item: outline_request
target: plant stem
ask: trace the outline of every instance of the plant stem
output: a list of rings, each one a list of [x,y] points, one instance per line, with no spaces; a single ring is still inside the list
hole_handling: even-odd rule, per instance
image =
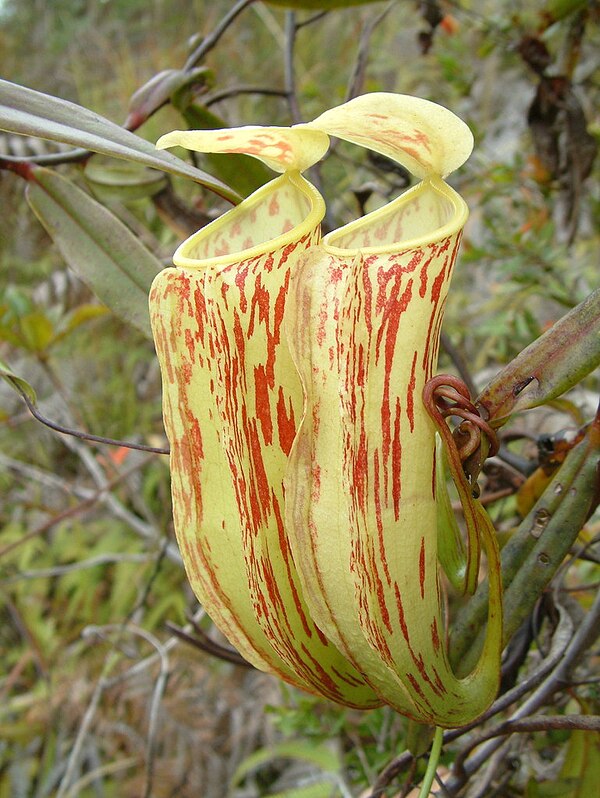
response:
[[[443,739],[443,729],[440,727],[436,727],[427,768],[418,798],[428,798],[434,779],[441,752]]]
[[[201,62],[204,57],[210,50],[214,48],[222,36],[228,29],[239,14],[247,7],[252,4],[255,0],[239,0],[221,20],[210,34],[205,37],[191,54],[185,63],[184,70],[188,71]]]
[[[571,451],[540,499],[523,521],[501,554],[504,595],[504,621],[503,644],[507,643],[523,620],[532,610],[541,593],[553,577],[577,536],[593,507],[600,445],[600,424],[594,422],[584,440]],[[450,659],[461,675],[473,668],[479,653],[487,610],[488,587],[484,582],[458,616],[452,627],[450,646]]]
[[[285,86],[290,112],[292,119],[295,124],[301,122],[301,115],[296,88],[296,75],[294,61],[295,46],[297,29],[296,24],[296,17],[294,11],[287,11],[285,21],[285,33],[286,33],[284,57],[285,77]]]
[[[169,450],[161,447],[154,447],[143,444],[113,439],[102,436],[98,436],[58,424],[52,421],[41,414],[36,405],[32,402],[24,391],[17,387],[17,389],[21,395],[29,410],[36,420],[53,430],[62,434],[69,435],[80,439],[98,443],[143,451],[158,454],[169,454]]]

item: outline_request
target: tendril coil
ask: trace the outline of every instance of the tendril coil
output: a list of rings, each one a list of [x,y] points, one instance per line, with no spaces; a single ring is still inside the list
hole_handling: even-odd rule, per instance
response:
[[[460,459],[463,464],[482,448],[482,434],[487,440],[487,456],[492,457],[498,452],[499,446],[498,436],[495,431],[481,415],[478,409],[472,401],[466,384],[459,378],[453,375],[443,374],[434,377],[427,382],[423,395],[424,401],[431,415],[444,419],[453,416],[464,420],[455,428],[453,436]]]

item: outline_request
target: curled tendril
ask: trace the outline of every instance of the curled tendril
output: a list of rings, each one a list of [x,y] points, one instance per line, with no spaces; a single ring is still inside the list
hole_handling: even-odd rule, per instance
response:
[[[424,388],[423,399],[429,414],[440,423],[451,415],[464,420],[454,429],[453,438],[459,457],[469,481],[474,484],[479,470],[484,459],[495,455],[499,448],[499,441],[495,431],[480,414],[478,409],[471,400],[469,391],[465,383],[455,375],[441,374],[428,381]],[[483,445],[482,435],[485,437],[485,448]]]

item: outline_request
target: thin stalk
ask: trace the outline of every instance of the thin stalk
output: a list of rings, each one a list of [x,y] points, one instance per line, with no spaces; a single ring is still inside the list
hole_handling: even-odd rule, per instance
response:
[[[222,36],[241,12],[256,0],[239,0],[222,19],[210,34],[205,37],[191,54],[185,63],[184,70],[188,71],[201,62],[204,57],[210,50],[214,48]]]
[[[301,113],[298,101],[296,86],[296,76],[294,60],[296,37],[297,32],[296,21],[296,14],[292,11],[287,11],[285,21],[285,31],[286,35],[284,56],[285,78],[285,87],[292,119],[295,124],[301,122]]]
[[[440,727],[436,727],[427,768],[418,798],[428,798],[434,779],[442,748],[444,730]]]
[[[52,421],[41,414],[36,405],[32,402],[24,391],[17,387],[18,390],[34,418],[51,429],[62,434],[69,435],[80,439],[98,443],[143,451],[151,453],[162,454],[169,454],[169,449],[130,442],[95,435],[63,426]]]

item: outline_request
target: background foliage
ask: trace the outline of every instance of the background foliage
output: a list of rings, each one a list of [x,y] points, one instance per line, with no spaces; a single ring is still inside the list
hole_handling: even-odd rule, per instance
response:
[[[449,301],[440,370],[460,371],[478,388],[556,320],[597,288],[600,203],[598,174],[600,13],[597,2],[542,0],[521,5],[499,0],[440,2],[396,0],[331,10],[328,14],[254,1],[210,48],[210,35],[234,4],[219,0],[5,1],[0,7],[0,67],[10,81],[71,100],[137,132],[150,142],[174,127],[220,124],[288,124],[310,118],[353,94],[377,90],[413,93],[444,104],[468,121],[476,136],[474,156],[452,181],[472,208],[460,264]],[[415,737],[405,721],[387,710],[351,713],[283,687],[264,675],[219,660],[182,641],[172,625],[199,640],[211,629],[186,584],[171,528],[168,470],[165,457],[58,436],[35,421],[9,386],[0,389],[0,796],[186,796],[221,797],[407,795],[425,766],[411,757],[384,769]],[[163,447],[158,367],[142,321],[134,328],[105,309],[64,264],[74,266],[54,230],[54,245],[30,209],[47,223],[50,192],[28,190],[4,155],[30,162],[69,147],[0,132],[0,358],[34,386],[42,412],[63,425],[118,439]],[[46,182],[64,177],[111,211],[148,248],[148,272],[161,267],[182,237],[228,207],[224,199],[190,181],[98,155],[53,168]],[[560,403],[517,417],[505,432],[503,456],[487,465],[481,487],[503,542],[512,539],[597,405],[598,377],[593,374]],[[547,722],[508,738],[463,777],[459,768],[443,777],[452,795],[586,796],[600,777],[600,735]],[[596,622],[600,520],[592,514],[580,533],[573,554],[512,640],[505,661],[505,691],[547,661],[569,617],[579,624]],[[409,179],[389,164],[340,145],[312,177],[328,201],[327,226],[334,228],[396,195]],[[598,715],[594,634],[582,642],[578,668],[540,705],[548,717]],[[199,156],[197,166],[244,194],[270,177],[258,166]],[[445,747],[445,766],[456,765],[482,727]],[[189,71],[154,80],[154,75],[186,66]]]

